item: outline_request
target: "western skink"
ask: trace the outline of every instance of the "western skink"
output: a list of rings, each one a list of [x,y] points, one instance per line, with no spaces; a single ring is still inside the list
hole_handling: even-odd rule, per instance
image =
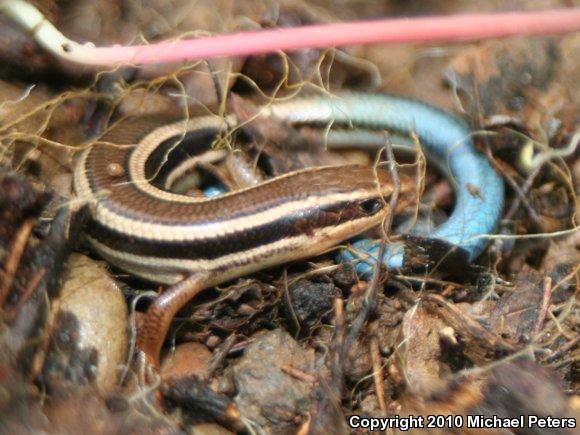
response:
[[[87,236],[92,248],[110,263],[148,280],[173,285],[150,305],[138,334],[139,359],[157,365],[164,338],[174,315],[187,301],[204,289],[263,268],[319,254],[345,240],[379,224],[388,212],[388,198],[392,192],[389,173],[385,168],[367,168],[355,165],[304,169],[278,177],[257,186],[211,198],[203,199],[174,194],[160,188],[178,172],[187,170],[189,157],[202,140],[209,145],[215,135],[235,125],[235,119],[206,116],[176,121],[142,119],[123,124],[107,133],[99,144],[83,152],[75,168],[74,182],[77,195],[91,204],[92,224],[88,226]],[[392,95],[346,92],[333,95],[300,97],[267,105],[261,109],[261,117],[274,117],[294,125],[354,127],[369,134],[384,131],[417,136],[425,152],[447,167],[456,191],[456,206],[448,221],[436,229],[430,236],[463,249],[472,261],[485,247],[485,236],[494,230],[502,212],[504,193],[503,183],[484,157],[475,151],[468,126],[456,117],[425,103]],[[384,260],[389,267],[403,267],[405,262],[402,244],[395,244],[388,249]],[[376,243],[364,240],[355,245],[376,257]],[[411,201],[412,192],[403,191],[398,206],[402,209]],[[358,271],[367,274],[372,265],[361,261]]]

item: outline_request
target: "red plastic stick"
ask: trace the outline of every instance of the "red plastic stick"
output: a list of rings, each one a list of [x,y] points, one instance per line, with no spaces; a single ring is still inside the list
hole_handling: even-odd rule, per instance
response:
[[[362,44],[409,42],[446,43],[458,41],[515,36],[561,34],[580,30],[580,8],[573,8],[537,11],[413,18],[402,18],[308,26],[258,31],[161,42],[149,45],[131,46],[94,47],[90,44],[79,44],[67,38],[50,23],[37,8],[23,0],[0,0],[0,12],[10,17],[30,33],[41,46],[61,58],[87,65],[147,64],[181,62],[218,57],[252,55],[309,48],[321,48]]]
[[[498,14],[477,14],[437,17],[385,19],[372,21],[319,25],[231,34],[157,43],[146,46],[121,46],[93,48],[94,55],[84,61],[91,64],[112,64],[123,63],[142,64],[180,62],[226,56],[254,55],[282,51],[363,44],[406,42],[447,42],[540,34],[559,34],[580,30],[580,8],[545,11],[521,12]]]

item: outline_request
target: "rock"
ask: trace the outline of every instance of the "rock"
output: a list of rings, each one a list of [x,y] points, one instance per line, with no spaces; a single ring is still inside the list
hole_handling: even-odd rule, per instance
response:
[[[57,311],[54,316],[56,322],[51,345],[45,364],[44,373],[54,376],[59,370],[63,376],[70,379],[72,365],[82,363],[94,365],[94,379],[98,388],[104,391],[111,390],[117,384],[122,366],[126,364],[128,344],[128,316],[126,302],[120,289],[102,266],[84,255],[72,254],[67,265],[68,272],[58,300],[53,306]]]
[[[263,334],[248,346],[243,357],[232,369],[234,382],[238,393],[235,400],[242,415],[260,425],[266,433],[272,433],[274,429],[276,433],[295,433],[310,404],[311,385],[305,381],[294,378],[282,370],[285,365],[309,373],[313,373],[315,369],[314,362],[315,355],[313,350],[305,350],[287,333],[282,330],[275,330]]]

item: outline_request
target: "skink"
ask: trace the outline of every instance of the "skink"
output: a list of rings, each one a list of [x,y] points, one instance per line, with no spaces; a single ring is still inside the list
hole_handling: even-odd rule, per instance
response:
[[[206,199],[178,195],[161,189],[175,173],[187,169],[189,157],[201,141],[209,145],[215,135],[236,124],[234,118],[206,117],[175,121],[143,119],[125,123],[106,134],[100,144],[83,152],[75,169],[74,182],[77,195],[91,204],[93,223],[88,227],[87,236],[94,250],[112,264],[151,281],[173,285],[150,305],[138,334],[139,361],[157,365],[161,347],[173,316],[188,301],[202,290],[248,273],[278,264],[319,254],[345,240],[379,224],[389,212],[388,201],[393,188],[386,168],[367,168],[356,165],[305,169],[281,176],[254,187]],[[308,96],[274,103],[263,108],[260,116],[274,117],[295,125],[354,127],[369,134],[386,130],[399,134],[416,134],[427,154],[447,165],[456,190],[457,204],[449,220],[429,235],[464,250],[473,260],[485,246],[485,235],[493,231],[501,215],[504,193],[502,181],[484,158],[474,148],[469,129],[463,121],[430,105],[405,98],[382,94],[340,93],[332,96]],[[399,243],[388,250],[385,261],[391,267],[404,267],[403,248]],[[403,209],[414,199],[411,190],[403,190],[397,207]],[[377,246],[368,240],[356,245],[376,256]],[[372,265],[361,261],[358,271],[367,274]],[[404,189],[412,183],[401,183]]]
[[[351,138],[354,143],[357,135],[365,138],[361,140],[373,141],[369,131],[365,131],[362,136],[360,130],[385,131],[405,135],[412,133],[418,137],[425,154],[437,163],[445,171],[456,192],[456,204],[453,212],[447,221],[428,236],[439,240],[464,251],[469,261],[473,261],[485,248],[487,241],[485,236],[493,232],[501,216],[504,200],[504,183],[491,167],[487,159],[476,151],[471,136],[471,131],[464,121],[431,105],[407,98],[382,94],[344,93],[335,98],[327,96],[310,99],[298,99],[276,104],[271,109],[272,115],[296,124],[313,123],[327,123],[351,125],[357,128]],[[399,268],[404,266],[403,249],[402,244],[392,244],[384,253],[384,262],[390,267]],[[378,243],[366,239],[354,243],[354,247],[376,259],[378,254]],[[360,262],[357,266],[358,274],[367,274],[372,271],[373,262]],[[354,259],[353,254],[346,252],[342,256],[349,261]],[[384,144],[384,138],[379,135],[373,139]],[[342,137],[336,137],[336,141],[345,141],[344,135],[339,133]],[[329,135],[329,142],[334,138]]]

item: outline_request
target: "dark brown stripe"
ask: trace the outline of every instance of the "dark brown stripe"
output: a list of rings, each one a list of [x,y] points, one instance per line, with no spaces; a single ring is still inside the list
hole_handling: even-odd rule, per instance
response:
[[[141,220],[145,222],[173,225],[198,223],[202,218],[205,222],[227,221],[233,218],[250,216],[258,212],[268,210],[290,201],[301,201],[311,197],[321,197],[338,193],[349,193],[361,189],[369,191],[376,188],[375,175],[371,168],[352,165],[337,167],[313,168],[287,177],[274,179],[254,188],[204,202],[182,203],[162,200],[137,188],[129,178],[128,169],[121,177],[112,177],[108,175],[107,166],[111,163],[117,163],[126,167],[126,162],[132,149],[109,146],[98,146],[93,148],[87,157],[86,171],[91,190],[95,192],[109,192],[101,202],[120,215]],[[388,172],[380,170],[379,175],[382,184],[388,182]]]
[[[150,180],[152,184],[158,187],[164,186],[166,179],[176,167],[184,161],[190,158],[201,154],[211,149],[211,145],[219,130],[215,129],[206,128],[186,132],[184,135],[178,134],[162,142],[150,155],[145,164],[145,177]]]
[[[212,260],[227,255],[241,252],[278,241],[282,239],[303,234],[308,235],[316,229],[338,225],[375,214],[378,210],[371,212],[361,209],[357,203],[346,202],[334,204],[323,209],[310,207],[299,212],[282,218],[270,223],[259,225],[244,231],[239,231],[222,236],[203,240],[180,242],[158,241],[132,237],[108,228],[97,222],[90,223],[86,231],[90,236],[117,251],[126,252],[142,256],[152,256],[170,258],[196,260],[203,259]],[[192,233],[203,237],[204,231],[201,222],[198,229],[192,229]]]

